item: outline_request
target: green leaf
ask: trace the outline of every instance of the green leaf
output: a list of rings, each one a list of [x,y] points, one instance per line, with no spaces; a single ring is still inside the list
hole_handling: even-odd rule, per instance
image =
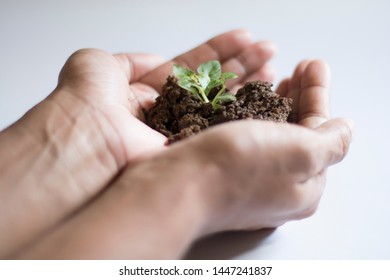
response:
[[[235,96],[229,93],[224,93],[226,94],[223,94],[217,97],[217,100],[223,103],[236,101],[237,100]]]
[[[220,86],[224,84],[224,83],[225,82],[220,79],[216,79],[218,80],[214,80],[210,81],[210,82],[205,90],[206,95],[208,95],[213,88]]]
[[[234,79],[238,77],[235,73],[229,72],[224,72],[226,73],[222,73],[221,77],[221,81],[222,79],[224,83],[225,81],[230,79]]]
[[[193,82],[183,79],[178,81],[178,85],[182,88],[189,91],[197,96],[198,96],[198,92],[196,88],[196,86]]]
[[[200,73],[197,77],[199,82],[203,89],[206,89],[210,82],[210,77],[205,73]]]
[[[179,65],[175,64],[173,66],[173,72],[175,76],[179,79],[187,79],[193,76],[195,76],[195,73],[191,70]]]
[[[211,80],[215,80],[220,78],[221,74],[221,65],[219,61],[215,60],[201,64],[198,68],[197,71],[200,75],[201,74],[208,76],[210,79]]]
[[[190,92],[196,96],[205,103],[209,102],[208,96],[211,90],[217,87],[221,87],[212,102],[213,109],[219,107],[218,102],[224,103],[225,102],[230,102],[236,100],[235,96],[228,93],[223,94],[226,88],[225,82],[229,79],[233,79],[237,77],[237,75],[231,72],[222,73],[220,61],[215,60],[204,63],[199,66],[197,70],[197,74],[193,71],[182,66],[174,64],[173,69],[173,74],[177,77],[178,81],[178,85],[182,88]]]

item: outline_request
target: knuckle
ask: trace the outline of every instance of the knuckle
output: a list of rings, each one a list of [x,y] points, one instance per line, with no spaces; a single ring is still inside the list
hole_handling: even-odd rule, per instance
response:
[[[344,158],[348,152],[349,148],[349,146],[352,136],[352,132],[350,129],[342,128],[341,131],[339,139],[339,142],[337,146],[338,148],[336,152],[335,153],[335,157],[336,157],[335,161],[338,162],[344,159]]]
[[[291,154],[292,155],[291,162],[290,166],[292,167],[293,171],[301,172],[310,173],[313,169],[316,163],[316,154],[315,149],[312,144],[300,142],[293,146],[293,150]]]
[[[80,49],[73,52],[67,60],[65,64],[65,67],[70,67],[77,63],[79,60],[83,59],[91,54],[91,52],[94,52],[94,49],[83,48],[85,49]]]
[[[253,157],[259,145],[255,131],[249,127],[249,129],[242,130],[240,131],[232,129],[231,131],[227,131],[222,135],[220,140],[222,144],[223,151],[230,151],[232,156],[238,156],[246,158]],[[252,121],[246,121],[248,125]]]
[[[297,213],[295,219],[299,220],[307,218],[312,216],[317,212],[318,208],[318,203],[316,203],[298,212]]]
[[[253,162],[258,159],[259,147],[257,138],[255,132],[251,131],[250,127],[246,127],[244,123],[239,124],[225,124],[211,129],[202,136],[198,138],[198,149],[207,157],[226,170],[230,170],[236,174],[238,170],[241,172],[253,172],[258,166]],[[207,141],[207,145],[203,144]]]
[[[323,186],[325,182],[322,179],[314,184],[297,184],[291,188],[288,195],[290,199],[289,206],[290,213],[292,213],[292,219],[303,219],[311,216],[315,214],[318,208],[319,203],[321,198]]]
[[[109,54],[105,51],[100,49],[92,48],[84,48],[76,51],[69,57],[65,64],[65,67],[71,67],[79,65],[81,63],[87,63],[92,59],[97,56],[101,56]]]
[[[68,58],[59,75],[59,84],[63,84],[64,81],[77,81],[79,77],[89,72],[84,69],[94,69],[96,65],[96,57],[102,57],[107,56],[108,53],[103,50],[90,48],[83,48],[85,49],[80,49],[76,51]]]
[[[106,53],[106,52],[100,49],[94,48],[81,48],[83,49],[76,50],[70,57],[70,59],[77,57],[80,57],[92,55]]]
[[[251,120],[245,120],[245,121],[234,123],[236,124],[229,124],[221,125],[219,129],[215,129],[213,137],[215,141],[212,141],[219,145],[221,150],[230,152],[234,154],[245,154],[251,152],[253,152],[253,148],[257,145],[257,141],[255,133],[251,127]]]

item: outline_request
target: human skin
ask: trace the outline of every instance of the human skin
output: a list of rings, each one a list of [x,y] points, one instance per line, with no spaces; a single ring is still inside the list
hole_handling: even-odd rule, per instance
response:
[[[253,43],[245,30],[235,30],[216,37],[204,44],[166,63],[159,56],[143,54],[120,54],[115,56],[100,50],[91,49],[78,51],[69,58],[61,71],[58,85],[51,95],[35,107],[20,120],[0,134],[0,170],[2,177],[0,184],[0,212],[5,213],[0,221],[0,257],[39,258],[179,258],[194,240],[207,234],[225,230],[241,230],[280,226],[287,221],[306,217],[313,214],[319,202],[325,183],[326,168],[342,159],[347,152],[352,136],[352,122],[342,119],[330,119],[329,106],[330,72],[325,62],[318,60],[303,61],[297,67],[293,75],[279,84],[278,93],[293,98],[293,124],[280,124],[249,120],[220,125],[192,138],[168,147],[164,146],[165,137],[143,124],[142,109],[151,106],[174,62],[193,68],[205,61],[215,59],[222,61],[223,70],[237,73],[241,77],[228,86],[235,88],[247,80],[272,80],[274,75],[267,62],[276,50],[270,41]]]

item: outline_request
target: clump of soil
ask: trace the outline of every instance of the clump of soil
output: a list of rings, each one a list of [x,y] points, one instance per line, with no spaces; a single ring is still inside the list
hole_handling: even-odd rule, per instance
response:
[[[255,119],[268,120],[278,122],[286,122],[291,111],[292,99],[288,98],[282,97],[272,91],[272,84],[268,82],[256,81],[248,82],[237,92],[236,97],[238,100],[220,105],[220,108],[214,111],[211,103],[204,103],[191,93],[179,86],[175,77],[169,76],[166,83],[163,87],[162,95],[157,98],[155,104],[146,114],[146,121],[149,126],[168,137],[168,144],[188,137],[194,135],[211,126],[225,122],[243,119]],[[220,88],[214,88],[210,93],[210,100],[216,95]]]

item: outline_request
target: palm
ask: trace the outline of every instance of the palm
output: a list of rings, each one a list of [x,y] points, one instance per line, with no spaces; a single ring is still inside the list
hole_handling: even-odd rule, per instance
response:
[[[105,135],[104,136],[108,141],[115,142],[111,146],[123,153],[123,147],[128,159],[132,158],[146,150],[164,145],[165,137],[151,129],[142,122],[142,114],[143,98],[152,94],[149,98],[154,98],[157,93],[149,87],[143,84],[133,82],[141,75],[147,72],[150,68],[155,67],[161,63],[161,59],[156,56],[148,55],[133,55],[132,60],[138,63],[132,68],[134,73],[129,73],[131,68],[123,66],[122,56],[117,56],[117,59],[110,54],[99,50],[82,50],[77,52],[69,59],[61,73],[59,86],[70,87],[70,92],[90,108],[94,115],[94,119],[99,123],[99,127],[103,127],[102,131]],[[103,125],[102,122],[109,122],[109,129],[103,129],[108,125]]]

